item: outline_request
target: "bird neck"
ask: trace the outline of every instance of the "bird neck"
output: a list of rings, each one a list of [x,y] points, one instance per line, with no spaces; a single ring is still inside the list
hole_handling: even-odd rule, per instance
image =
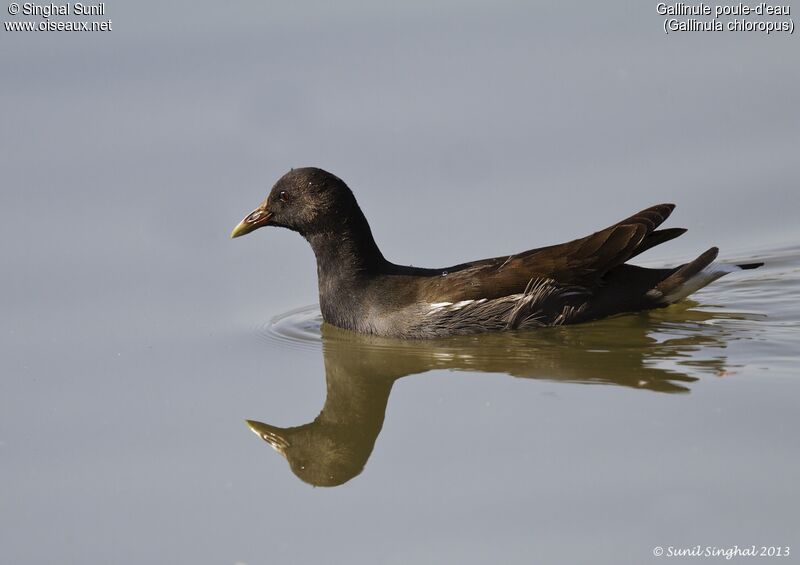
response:
[[[337,216],[337,220],[304,235],[311,246],[316,257],[320,306],[325,321],[338,327],[359,331],[367,331],[362,327],[366,318],[368,309],[365,290],[375,277],[390,270],[391,264],[383,256],[375,242],[366,219],[358,206],[354,205],[350,210]]]
[[[348,217],[335,226],[305,235],[316,257],[320,282],[324,279],[357,279],[365,275],[375,274],[381,271],[387,264],[373,237],[366,219],[359,209],[357,213]]]

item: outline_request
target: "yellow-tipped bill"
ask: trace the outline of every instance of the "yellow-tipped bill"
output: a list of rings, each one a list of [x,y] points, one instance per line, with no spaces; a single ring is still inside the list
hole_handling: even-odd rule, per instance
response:
[[[271,217],[270,212],[263,208],[259,207],[247,216],[235,227],[231,233],[231,238],[235,238],[244,235],[268,224]]]

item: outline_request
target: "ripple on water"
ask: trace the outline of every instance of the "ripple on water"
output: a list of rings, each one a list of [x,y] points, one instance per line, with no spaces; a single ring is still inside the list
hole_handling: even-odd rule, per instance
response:
[[[318,305],[310,305],[294,309],[278,315],[268,322],[258,327],[257,331],[260,336],[268,340],[300,349],[319,349],[322,341],[321,332],[322,316]]]

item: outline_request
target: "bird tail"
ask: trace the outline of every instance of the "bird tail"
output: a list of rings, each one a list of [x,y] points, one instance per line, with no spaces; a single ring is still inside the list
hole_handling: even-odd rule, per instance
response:
[[[756,268],[763,266],[763,262],[743,264],[731,264],[714,262],[718,254],[718,248],[712,247],[692,261],[678,268],[660,282],[645,295],[661,304],[672,304],[683,299],[728,273]]]

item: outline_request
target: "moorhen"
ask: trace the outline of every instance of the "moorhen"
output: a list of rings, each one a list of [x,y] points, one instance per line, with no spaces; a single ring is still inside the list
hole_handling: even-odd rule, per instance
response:
[[[492,331],[573,324],[621,313],[664,307],[682,299],[725,274],[762,265],[758,263],[736,265],[713,263],[719,251],[714,246],[692,261],[674,268],[650,269],[627,264],[630,259],[687,231],[682,228],[655,229],[673,212],[674,204],[657,204],[600,231],[566,243],[533,249],[516,254],[434,269],[397,265],[385,259],[375,242],[368,223],[349,187],[337,176],[317,168],[292,169],[277,181],[266,199],[234,228],[231,237],[238,237],[264,226],[284,227],[299,233],[309,242],[316,256],[320,306],[324,321],[338,327],[363,333],[404,338],[427,338]]]

